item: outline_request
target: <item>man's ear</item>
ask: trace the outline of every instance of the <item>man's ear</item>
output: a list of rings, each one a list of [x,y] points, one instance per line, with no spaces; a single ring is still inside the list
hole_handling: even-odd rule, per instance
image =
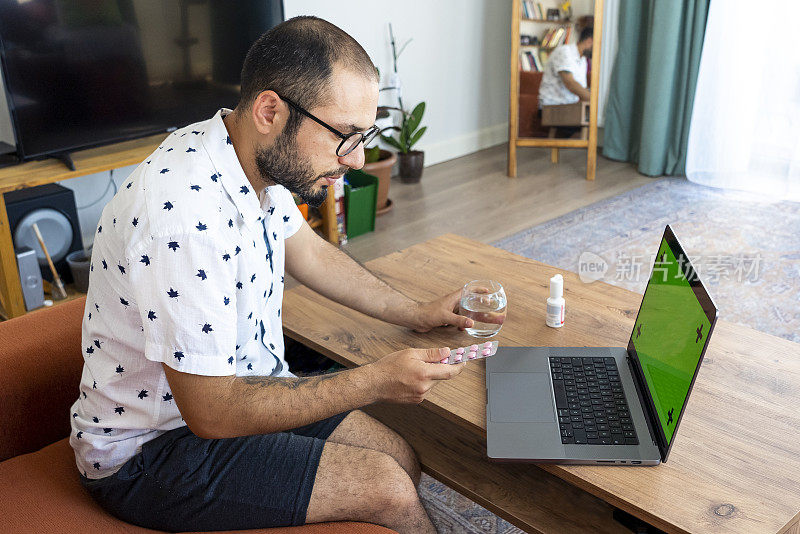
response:
[[[267,135],[271,133],[275,133],[276,129],[280,130],[288,112],[286,105],[273,90],[268,90],[260,93],[256,98],[252,106],[251,111],[253,122],[256,129],[261,135]]]

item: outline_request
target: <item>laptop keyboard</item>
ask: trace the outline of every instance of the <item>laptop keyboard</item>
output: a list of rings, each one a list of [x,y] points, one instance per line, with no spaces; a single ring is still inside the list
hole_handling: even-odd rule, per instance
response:
[[[623,391],[615,359],[610,357],[549,357],[551,376],[554,389],[562,443],[567,444],[624,445],[635,445],[639,443],[630,415],[630,411]]]

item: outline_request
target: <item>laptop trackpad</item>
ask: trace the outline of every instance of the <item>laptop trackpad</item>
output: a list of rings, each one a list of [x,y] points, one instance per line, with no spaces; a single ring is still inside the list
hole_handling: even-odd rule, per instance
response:
[[[542,423],[555,421],[555,413],[553,405],[550,373],[537,373],[516,372],[512,373],[490,373],[489,397],[490,419],[494,422]]]

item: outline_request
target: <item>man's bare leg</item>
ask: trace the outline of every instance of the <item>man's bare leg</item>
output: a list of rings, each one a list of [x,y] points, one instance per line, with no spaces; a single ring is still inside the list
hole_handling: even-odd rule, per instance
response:
[[[436,534],[435,530],[419,499],[416,487],[409,476],[393,457],[380,451],[337,443],[329,440],[324,445],[306,515],[306,522],[311,523],[326,521],[354,520],[374,523],[393,529],[401,534],[422,533]]]
[[[345,417],[328,438],[328,441],[380,451],[394,458],[410,477],[415,487],[419,484],[420,476],[420,467],[416,455],[411,447],[400,435],[372,417],[359,410],[354,410]]]

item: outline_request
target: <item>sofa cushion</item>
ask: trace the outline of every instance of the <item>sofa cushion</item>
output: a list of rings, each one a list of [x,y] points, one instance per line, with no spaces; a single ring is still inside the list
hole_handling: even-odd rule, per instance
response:
[[[37,533],[84,533],[88,534],[145,533],[158,532],[125,523],[109,515],[96,504],[80,484],[72,450],[67,440],[63,439],[37,452],[16,457],[0,463],[0,532],[12,532],[18,534]],[[294,527],[238,531],[244,533],[296,534],[390,534],[395,531],[378,526],[363,523],[337,522]]]
[[[78,397],[83,360],[81,348],[81,325],[86,297],[77,299],[0,323],[0,420],[0,461],[22,454],[35,451],[70,434],[70,419],[69,408]]]

